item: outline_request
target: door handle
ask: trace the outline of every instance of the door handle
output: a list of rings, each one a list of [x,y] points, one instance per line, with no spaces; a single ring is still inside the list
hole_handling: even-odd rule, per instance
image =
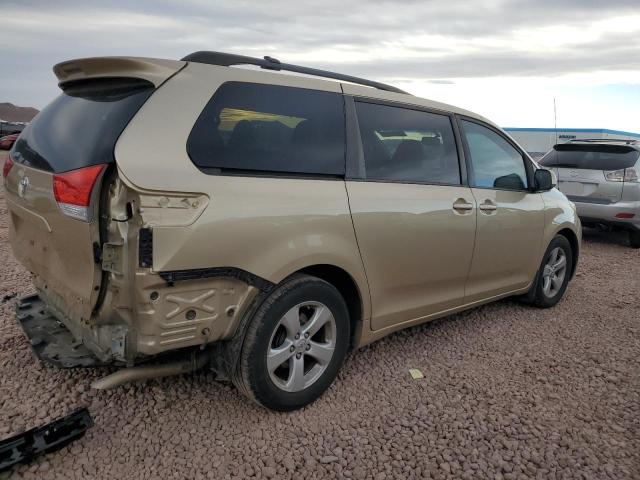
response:
[[[462,198],[458,198],[453,204],[453,209],[460,212],[469,211],[473,210],[474,206],[473,204]]]
[[[486,199],[483,203],[479,205],[479,209],[486,212],[492,212],[497,210],[497,205],[492,202],[493,201]]]

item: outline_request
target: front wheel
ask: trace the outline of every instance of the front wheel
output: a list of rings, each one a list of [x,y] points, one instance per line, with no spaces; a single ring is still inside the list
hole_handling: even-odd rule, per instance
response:
[[[345,301],[336,288],[321,279],[305,275],[300,275],[291,278],[271,293],[254,315],[249,324],[243,344],[239,365],[239,372],[234,381],[237,387],[260,405],[279,411],[290,411],[304,406],[314,401],[327,389],[336,376],[348,349],[350,330],[349,314]]]
[[[557,304],[565,293],[568,283],[570,279],[573,266],[573,259],[571,246],[568,240],[562,235],[556,235],[550,243],[546,251],[530,294],[531,304],[540,308],[548,308]]]

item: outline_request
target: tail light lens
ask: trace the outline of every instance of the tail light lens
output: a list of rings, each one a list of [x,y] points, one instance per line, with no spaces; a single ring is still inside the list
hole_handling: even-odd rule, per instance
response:
[[[55,198],[62,213],[70,217],[87,222],[91,221],[91,200],[93,189],[97,180],[105,169],[107,165],[97,165],[60,174],[53,175],[53,190]]]
[[[624,181],[627,182],[638,182],[639,178],[638,173],[635,169],[636,168],[628,168],[626,169],[625,170]]]
[[[10,154],[5,161],[3,167],[3,178],[6,178],[14,164],[13,160],[12,159]]]
[[[638,174],[635,168],[628,168],[624,169],[610,171],[604,171],[604,175],[607,180],[615,182],[638,182]]]

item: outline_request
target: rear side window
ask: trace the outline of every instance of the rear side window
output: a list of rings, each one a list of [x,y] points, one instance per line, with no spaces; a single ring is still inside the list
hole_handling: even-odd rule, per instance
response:
[[[461,184],[458,157],[452,125],[449,116],[398,107],[360,102],[356,102],[356,109],[364,152],[366,179],[371,180],[417,183],[452,184],[456,185]]]
[[[154,90],[153,84],[143,80],[123,78],[108,78],[80,81],[64,87],[63,93],[38,114],[22,133],[15,145],[12,154],[14,160],[25,165],[55,173],[59,173],[98,164],[114,162],[114,144],[128,123]]]
[[[203,169],[214,169],[227,173],[252,171],[343,176],[345,171],[345,133],[344,102],[341,94],[281,86],[234,82],[229,82],[222,85],[213,96],[196,122],[187,142],[187,151],[194,164]]]
[[[462,124],[470,155],[471,179],[472,186],[484,188],[515,190],[525,190],[528,185],[524,159],[521,153],[504,138],[488,128],[473,122],[463,120]]]
[[[599,170],[618,170],[633,167],[638,159],[640,152],[628,146],[616,145],[606,145],[572,144],[558,144],[539,161],[540,165],[547,167],[572,168],[576,169]]]

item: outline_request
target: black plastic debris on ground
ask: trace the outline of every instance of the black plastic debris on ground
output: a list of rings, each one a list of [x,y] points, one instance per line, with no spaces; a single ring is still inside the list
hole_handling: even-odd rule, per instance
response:
[[[0,473],[19,463],[27,463],[39,455],[59,450],[73,441],[83,437],[85,433],[94,423],[87,409],[82,407],[67,416],[57,419],[46,425],[32,429],[4,440],[0,441]]]

